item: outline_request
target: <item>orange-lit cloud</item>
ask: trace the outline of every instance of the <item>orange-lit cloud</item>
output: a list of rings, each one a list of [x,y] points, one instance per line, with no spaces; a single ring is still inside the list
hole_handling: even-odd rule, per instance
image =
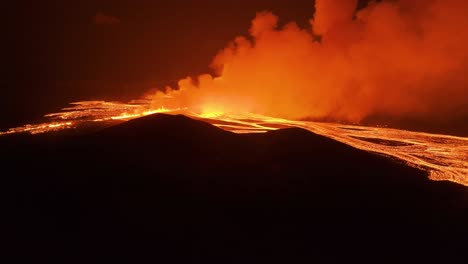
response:
[[[445,118],[458,114],[468,106],[468,31],[467,0],[389,0],[371,4],[363,10],[356,11],[357,0],[330,1],[326,0],[316,0],[316,13],[311,21],[311,29],[301,29],[293,22],[282,26],[278,25],[278,18],[270,12],[260,12],[252,22],[249,37],[237,37],[215,57],[212,66],[219,76],[202,75],[196,83],[189,79],[181,80],[177,89],[171,93],[178,103],[197,108],[219,109],[223,111],[247,111],[288,118],[331,118],[346,121],[359,121],[372,115],[381,115],[400,117],[411,115],[426,118]],[[154,99],[159,103],[159,94]]]

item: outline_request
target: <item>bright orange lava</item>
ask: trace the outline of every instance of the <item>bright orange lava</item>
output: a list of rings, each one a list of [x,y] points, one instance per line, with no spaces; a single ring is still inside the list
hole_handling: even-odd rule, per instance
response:
[[[250,113],[238,114],[224,113],[218,110],[207,108],[203,112],[198,113],[185,109],[169,109],[161,107],[151,111],[151,101],[139,100],[125,104],[113,102],[98,101],[78,102],[61,112],[47,115],[51,120],[50,122],[13,128],[5,132],[0,132],[0,135],[23,133],[35,134],[70,129],[78,129],[90,123],[103,122],[121,122],[156,113],[183,114],[212,124],[222,129],[237,133],[261,133],[282,128],[293,127],[298,127],[306,129],[314,133],[328,137],[359,149],[395,158],[404,161],[409,165],[428,171],[432,180],[447,180],[468,186],[468,138],[408,131],[388,128],[360,126],[287,120]]]

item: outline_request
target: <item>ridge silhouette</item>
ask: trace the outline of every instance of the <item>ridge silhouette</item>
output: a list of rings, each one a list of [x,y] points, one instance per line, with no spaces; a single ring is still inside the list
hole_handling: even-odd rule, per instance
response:
[[[116,262],[207,263],[331,263],[357,261],[363,263],[408,262],[449,263],[464,259],[464,240],[468,234],[468,188],[449,182],[435,182],[428,180],[425,172],[388,158],[359,150],[300,128],[283,129],[260,134],[236,134],[222,130],[212,125],[180,115],[157,114],[126,122],[88,135],[54,137],[54,135],[5,137],[0,139],[5,208],[4,212],[7,250],[19,261],[38,261],[74,263],[112,261]]]

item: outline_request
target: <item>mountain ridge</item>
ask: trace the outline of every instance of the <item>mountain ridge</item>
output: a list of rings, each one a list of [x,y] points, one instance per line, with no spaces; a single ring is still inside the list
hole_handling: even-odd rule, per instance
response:
[[[168,263],[226,262],[235,263],[294,263],[359,261],[364,263],[424,261],[434,263],[463,259],[463,243],[467,230],[468,191],[466,187],[448,182],[432,182],[427,177],[427,173],[381,156],[359,150],[300,128],[291,128],[259,134],[235,134],[187,117],[158,114],[134,120],[87,135],[57,138],[47,136],[0,139],[3,170],[6,174],[3,194],[8,202],[6,214],[9,252],[17,252],[17,260],[40,260],[72,263],[97,262],[102,259],[126,262],[158,261]]]

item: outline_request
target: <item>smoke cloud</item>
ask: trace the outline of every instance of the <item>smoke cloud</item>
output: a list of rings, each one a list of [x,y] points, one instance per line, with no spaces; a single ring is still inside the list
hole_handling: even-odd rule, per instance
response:
[[[455,116],[466,110],[468,105],[468,51],[466,47],[468,42],[467,18],[468,2],[463,0],[400,0],[373,2],[363,9],[356,11],[357,0],[344,0],[340,1],[316,0],[316,12],[312,19],[310,28],[300,28],[294,21],[282,26],[278,25],[278,17],[269,12],[258,13],[251,26],[248,37],[237,37],[215,57],[211,66],[218,76],[202,75],[196,80],[189,78],[181,80],[177,89],[168,88],[168,93],[180,107],[190,107],[202,111],[243,112],[247,111],[274,116],[295,119],[331,119],[354,122],[358,122],[370,116],[379,115],[394,117],[412,116],[429,119],[442,119]],[[154,96],[154,107],[161,104],[162,92]]]

